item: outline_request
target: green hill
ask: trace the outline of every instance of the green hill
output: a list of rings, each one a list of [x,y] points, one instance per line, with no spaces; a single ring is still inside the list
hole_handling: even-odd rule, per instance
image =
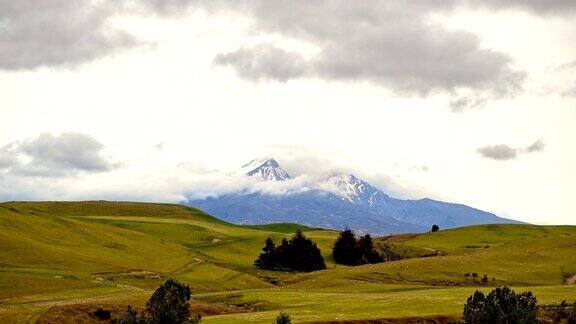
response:
[[[337,235],[334,231],[314,229],[294,224],[277,224],[261,226],[238,226],[221,221],[197,209],[170,204],[91,201],[87,202],[10,202],[0,204],[0,319],[15,321],[46,320],[60,316],[72,317],[85,312],[80,310],[103,306],[118,310],[123,303],[142,305],[153,289],[170,276],[190,284],[195,296],[193,307],[203,312],[207,323],[270,322],[280,310],[286,310],[301,321],[442,315],[457,316],[467,296],[481,285],[480,280],[485,273],[489,279],[487,286],[510,285],[534,291],[542,304],[576,299],[576,287],[564,284],[576,274],[576,226],[490,225],[469,227],[426,234],[394,236],[381,240],[377,244],[390,244],[403,254],[414,258],[374,265],[351,267],[336,265],[331,260],[331,247]],[[278,241],[301,229],[319,245],[327,262],[328,270],[306,274],[269,272],[255,269],[252,264],[268,235]]]

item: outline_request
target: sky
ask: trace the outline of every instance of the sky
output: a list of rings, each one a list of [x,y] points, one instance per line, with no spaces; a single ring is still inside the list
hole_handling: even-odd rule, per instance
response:
[[[355,174],[394,197],[410,199],[429,198],[462,203],[503,216],[538,224],[576,224],[576,11],[575,0],[370,0],[362,1],[328,0],[311,1],[223,0],[77,0],[0,0],[0,200],[75,200],[98,199],[180,202],[186,193],[211,195],[238,190],[249,185],[234,175],[236,169],[254,158],[273,157],[295,177],[338,170]]]

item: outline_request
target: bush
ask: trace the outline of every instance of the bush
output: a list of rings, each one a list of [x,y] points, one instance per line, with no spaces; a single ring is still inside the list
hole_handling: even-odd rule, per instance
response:
[[[465,323],[475,324],[492,323],[497,324],[520,323],[526,324],[537,323],[536,318],[536,299],[531,292],[524,292],[518,295],[514,291],[507,287],[493,289],[486,297],[482,292],[478,291],[468,298],[467,302],[464,307],[463,316]]]
[[[290,324],[292,323],[290,315],[286,313],[280,313],[277,317],[275,323],[278,324]]]
[[[383,262],[384,258],[374,249],[372,238],[368,233],[357,241],[355,237],[354,232],[347,228],[341,232],[333,247],[333,256],[336,263],[350,265],[354,265]]]
[[[439,227],[438,225],[434,224],[431,229],[431,232],[438,232],[440,228]]]
[[[197,315],[191,318],[190,311],[190,307],[188,303],[190,299],[190,287],[175,280],[169,279],[155,291],[147,302],[145,311],[139,319],[136,311],[130,305],[119,323],[126,324],[147,323],[154,324],[176,324],[185,323],[190,324],[199,323],[201,319],[201,315]]]
[[[285,238],[280,245],[276,247],[271,238],[267,238],[263,251],[254,263],[255,266],[262,269],[275,270],[280,270],[284,269],[308,272],[318,270],[325,269],[326,267],[324,260],[318,247],[311,239],[305,237],[299,229],[288,242]]]

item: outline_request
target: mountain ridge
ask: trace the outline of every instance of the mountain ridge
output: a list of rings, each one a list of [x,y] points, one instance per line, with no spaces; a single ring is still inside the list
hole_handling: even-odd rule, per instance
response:
[[[383,234],[427,231],[434,223],[443,228],[450,228],[481,224],[521,223],[513,220],[499,217],[494,214],[461,204],[451,203],[425,198],[414,200],[404,200],[390,197],[381,190],[352,174],[333,172],[300,186],[305,189],[281,194],[268,193],[264,191],[240,191],[203,199],[187,199],[184,203],[204,210],[224,220],[240,224],[265,224],[281,222],[296,222],[308,226],[341,229],[348,227],[361,232]],[[244,176],[252,177],[258,181],[280,183],[294,179],[280,165],[275,159],[253,160],[243,166],[241,170]]]

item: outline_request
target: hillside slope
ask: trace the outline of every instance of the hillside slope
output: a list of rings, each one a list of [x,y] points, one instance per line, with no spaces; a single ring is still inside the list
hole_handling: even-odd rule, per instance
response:
[[[0,321],[25,322],[57,316],[75,316],[100,307],[122,310],[125,303],[142,305],[154,289],[169,276],[190,284],[194,295],[193,308],[204,312],[206,323],[270,323],[280,310],[286,310],[303,321],[414,316],[458,315],[465,299],[480,284],[464,275],[473,272],[490,277],[489,287],[506,284],[535,291],[540,303],[556,303],[564,299],[576,300],[576,286],[564,286],[565,278],[575,276],[576,226],[482,225],[417,235],[395,236],[376,241],[377,246],[385,243],[401,246],[404,250],[425,251],[439,256],[409,259],[379,264],[354,267],[335,265],[331,258],[331,249],[337,232],[302,227],[296,224],[278,224],[262,226],[242,226],[226,223],[196,209],[179,205],[100,202],[45,202],[31,203],[13,202],[0,204]],[[327,262],[328,270],[305,274],[256,270],[252,265],[267,236],[278,241],[300,228],[319,245]]]

